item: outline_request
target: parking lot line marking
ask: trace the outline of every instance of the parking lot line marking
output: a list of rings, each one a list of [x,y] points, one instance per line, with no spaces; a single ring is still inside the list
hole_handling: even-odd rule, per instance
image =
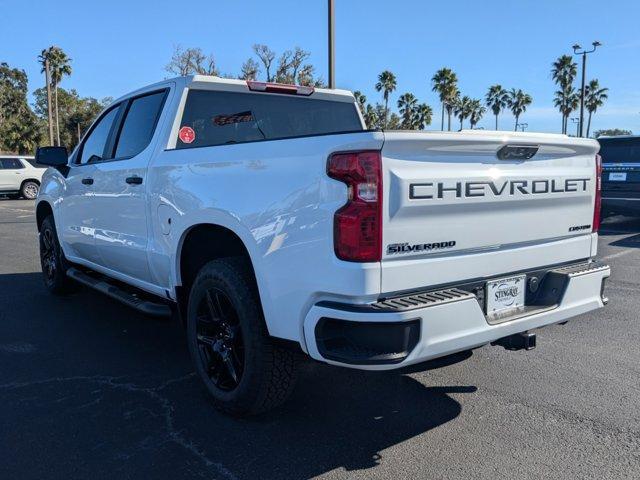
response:
[[[610,292],[610,288],[612,287],[616,290],[620,290],[629,291],[635,292],[640,291],[640,288],[627,285],[623,285],[619,283],[614,281],[610,281],[608,285],[609,289],[608,292]]]
[[[615,253],[602,257],[601,256],[601,260],[609,260],[627,255],[634,252],[634,250],[632,249],[628,249]]]

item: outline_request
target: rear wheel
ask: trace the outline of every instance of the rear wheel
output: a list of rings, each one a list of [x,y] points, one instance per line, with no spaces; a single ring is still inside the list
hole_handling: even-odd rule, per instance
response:
[[[37,182],[33,181],[27,181],[22,184],[21,188],[20,193],[22,197],[29,200],[33,200],[37,198],[39,190],[39,186]]]
[[[66,274],[68,265],[59,243],[53,216],[50,215],[43,220],[40,230],[39,242],[40,252],[40,258],[44,281],[45,285],[50,292],[56,294],[61,294],[68,293],[73,286],[72,281]]]
[[[212,260],[200,270],[190,292],[187,315],[187,324],[189,348],[196,371],[217,408],[227,413],[238,415],[257,414],[274,408],[286,400],[293,388],[296,376],[295,353],[274,345],[267,333],[256,289],[246,261],[238,258]]]

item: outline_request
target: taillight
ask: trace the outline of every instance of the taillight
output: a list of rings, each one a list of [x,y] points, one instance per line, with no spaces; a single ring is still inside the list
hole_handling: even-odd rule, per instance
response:
[[[253,81],[248,80],[247,83],[249,90],[270,93],[275,93],[297,95],[309,96],[314,93],[315,90],[313,86],[294,85],[286,84],[272,83]]]
[[[382,198],[381,155],[379,151],[358,151],[332,154],[328,161],[327,172],[330,177],[345,183],[348,190],[348,202],[336,212],[334,218],[334,249],[337,257],[343,260],[359,262],[372,262],[381,260],[382,231]]]
[[[601,156],[597,154],[596,157],[596,170],[595,191],[594,214],[593,213],[592,230],[594,232],[598,232],[600,226],[601,208],[601,188],[602,166],[602,161]]]

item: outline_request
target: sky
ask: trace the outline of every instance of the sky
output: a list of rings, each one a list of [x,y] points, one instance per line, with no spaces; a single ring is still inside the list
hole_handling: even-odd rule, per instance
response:
[[[561,54],[570,54],[575,42],[587,47],[596,39],[604,45],[588,57],[587,80],[594,78],[610,89],[607,103],[594,117],[591,129],[624,128],[640,134],[640,0],[593,1],[551,0],[462,0],[443,2],[424,0],[336,0],[336,87],[362,91],[370,102],[381,101],[381,94],[374,89],[378,73],[387,69],[397,74],[397,89],[391,97],[392,105],[402,93],[411,92],[434,109],[433,129],[440,128],[440,106],[429,81],[436,70],[445,66],[457,72],[461,94],[482,99],[490,85],[498,83],[507,88],[520,88],[533,96],[533,103],[521,119],[531,131],[560,132],[561,116],[552,103],[555,86],[550,77],[551,63]],[[311,52],[311,60],[320,75],[327,79],[326,0],[225,0],[192,0],[185,2],[156,0],[64,1],[0,0],[0,61],[28,72],[30,91],[45,84],[36,58],[42,49],[54,44],[63,48],[72,59],[73,74],[60,86],[75,89],[83,96],[116,97],[169,76],[165,68],[176,45],[202,48],[204,52],[213,54],[221,72],[237,74],[243,62],[252,55],[252,44],[265,43],[278,53],[297,46]],[[500,120],[501,129],[513,128],[513,117],[505,113]],[[493,129],[494,118],[488,113],[478,126]]]

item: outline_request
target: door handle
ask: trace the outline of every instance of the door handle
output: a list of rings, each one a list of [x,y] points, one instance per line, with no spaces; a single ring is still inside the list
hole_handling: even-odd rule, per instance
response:
[[[92,185],[94,182],[93,178],[83,178],[82,180],[82,184],[87,185]]]
[[[126,179],[126,183],[129,184],[138,185],[143,183],[143,178],[138,176],[133,176],[131,177],[127,177]]]

